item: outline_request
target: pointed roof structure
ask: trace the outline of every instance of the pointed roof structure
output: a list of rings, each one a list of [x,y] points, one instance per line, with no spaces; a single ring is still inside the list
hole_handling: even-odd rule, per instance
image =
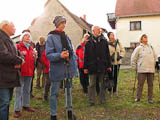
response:
[[[120,17],[138,16],[143,16],[156,15],[160,15],[160,0],[117,0],[115,12],[115,16]]]
[[[88,23],[80,17],[79,17],[72,13],[58,0],[48,0],[45,4],[44,6],[44,10],[42,14],[34,19],[33,20],[30,27],[29,28],[31,32],[32,38],[33,41],[36,42],[40,40],[38,39],[42,36],[47,37],[48,33],[55,28],[53,22],[54,17],[58,15],[62,15],[67,19],[67,23],[65,29],[65,31],[71,39],[73,44],[76,47],[79,43],[80,45],[83,34],[87,31],[91,31],[91,27],[92,25]],[[20,39],[17,37],[15,37],[15,41]]]
[[[63,10],[67,10],[66,11],[77,23],[78,24],[79,24],[81,28],[82,26],[82,28],[87,30],[90,31],[91,29],[91,27],[92,25],[88,23],[82,18],[77,16],[69,11],[59,0],[56,1],[65,9]]]

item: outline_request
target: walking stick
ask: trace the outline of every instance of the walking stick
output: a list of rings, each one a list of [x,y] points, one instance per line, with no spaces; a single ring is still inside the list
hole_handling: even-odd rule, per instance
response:
[[[64,65],[65,69],[64,67],[65,73],[64,86],[65,99],[66,105],[66,120],[68,120],[68,113],[67,109],[68,101],[67,91],[68,87],[67,89],[69,82],[69,73],[68,68],[69,64],[66,60],[64,63]],[[70,91],[69,94],[70,96]],[[69,88],[70,90],[70,87]]]
[[[159,88],[159,92],[160,90],[160,72],[158,70],[158,76]]]
[[[121,65],[117,64],[117,98],[119,95],[119,84],[118,86],[119,78],[120,66]]]
[[[71,107],[72,105],[72,98],[71,83],[71,79],[69,73],[69,61],[65,61],[64,64],[65,69],[64,67],[65,72],[64,87],[65,98],[66,104],[66,120],[76,120],[76,116],[72,114],[72,110],[71,113],[72,117],[73,118],[69,119],[67,107],[68,105],[68,98],[67,94],[68,92],[71,102]]]
[[[135,77],[133,89],[133,95],[134,97],[134,93],[136,88],[135,89],[137,77],[137,72],[136,70]]]

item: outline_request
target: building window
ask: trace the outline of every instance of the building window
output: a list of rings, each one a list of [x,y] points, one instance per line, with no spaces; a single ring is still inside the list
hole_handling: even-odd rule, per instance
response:
[[[141,21],[131,21],[130,24],[130,31],[139,30],[141,30]]]

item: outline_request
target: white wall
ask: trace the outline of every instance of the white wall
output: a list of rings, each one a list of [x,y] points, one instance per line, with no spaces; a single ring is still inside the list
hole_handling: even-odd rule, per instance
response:
[[[116,28],[116,34],[117,38],[121,41],[124,47],[130,47],[130,42],[138,42],[139,40],[139,36],[144,33],[148,35],[148,40],[151,45],[152,45],[155,50],[157,54],[160,54],[160,16],[148,16],[144,17],[137,17],[125,18],[121,18],[117,19]],[[143,28],[139,31],[130,31],[130,21],[141,21],[141,28]]]

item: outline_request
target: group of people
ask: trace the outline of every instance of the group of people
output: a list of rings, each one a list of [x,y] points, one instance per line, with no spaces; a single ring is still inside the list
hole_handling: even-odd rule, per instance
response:
[[[107,103],[106,102],[106,96],[105,98],[106,92],[106,87],[104,82],[106,82],[104,79],[104,75],[109,72],[110,73],[111,71],[111,76],[114,82],[114,85],[112,89],[108,89],[109,93],[112,94],[110,93],[116,94],[117,90],[117,82],[118,74],[121,62],[121,59],[124,57],[125,53],[125,49],[124,49],[119,41],[115,39],[114,34],[115,33],[111,32],[107,33],[109,40],[108,42],[101,32],[102,27],[101,29],[99,26],[93,26],[92,29],[92,33],[91,35],[87,34],[84,35],[81,45],[78,46],[76,50],[78,67],[79,68],[80,80],[84,93],[88,93],[89,99],[89,106],[95,105],[96,88],[97,84],[100,86],[100,102],[103,104]],[[99,83],[97,83],[97,78],[99,81]]]
[[[125,49],[117,38],[116,40],[113,32],[108,32],[108,41],[104,36],[102,32],[102,28],[98,26],[93,26],[91,35],[87,33],[83,36],[81,45],[77,47],[76,51],[74,51],[71,40],[64,31],[66,24],[66,17],[59,15],[54,18],[53,23],[55,25],[55,29],[49,32],[45,43],[45,37],[40,37],[40,41],[35,45],[33,45],[31,34],[29,30],[23,31],[23,32],[20,38],[20,42],[17,44],[14,43],[10,37],[15,34],[15,28],[13,23],[8,21],[2,21],[0,24],[0,83],[0,120],[9,120],[9,110],[10,100],[12,99],[13,91],[15,87],[15,112],[14,117],[20,117],[21,113],[20,112],[22,108],[27,111],[32,112],[36,111],[30,107],[30,97],[32,93],[31,90],[33,85],[33,81],[35,66],[38,68],[37,73],[38,77],[36,83],[36,88],[40,89],[40,76],[42,72],[44,76],[43,79],[42,87],[45,87],[44,100],[48,100],[48,93],[50,88],[50,108],[51,120],[57,120],[57,105],[58,99],[59,89],[63,81],[64,86],[66,113],[66,117],[71,120],[76,120],[76,116],[72,113],[72,83],[73,77],[77,77],[77,70],[79,70],[79,74],[80,82],[82,86],[84,93],[88,95],[89,101],[89,106],[94,106],[96,103],[96,86],[99,86],[100,92],[99,91],[100,101],[101,104],[106,104],[106,79],[103,78],[108,74],[108,78],[113,80],[114,84],[112,88],[107,89],[110,94],[117,94],[117,84],[118,74],[122,60],[125,54]],[[155,68],[156,55],[152,46],[148,45],[147,36],[146,34],[143,34],[140,39],[140,44],[134,51],[131,57],[131,64],[133,68],[138,72],[138,82],[136,102],[140,101],[141,96],[144,82],[147,77],[148,84],[148,102],[153,103],[152,99],[153,87],[153,83]]]

